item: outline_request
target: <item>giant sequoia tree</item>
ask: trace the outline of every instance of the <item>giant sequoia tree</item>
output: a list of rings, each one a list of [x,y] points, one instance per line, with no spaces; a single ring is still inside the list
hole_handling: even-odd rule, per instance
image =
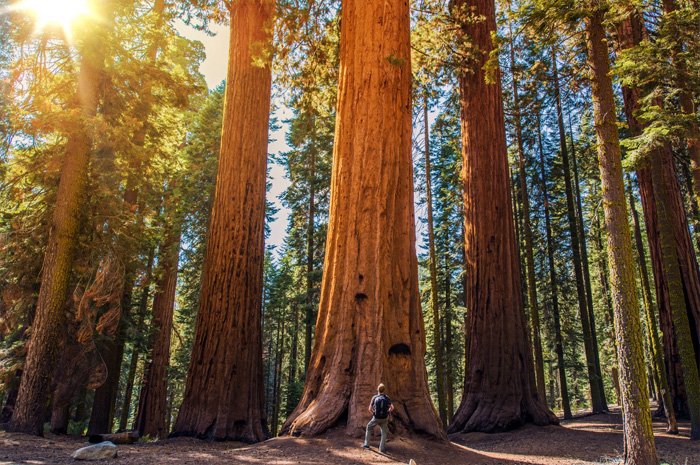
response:
[[[467,274],[467,304],[468,362],[465,373],[464,396],[450,426],[450,432],[484,431],[488,432],[505,430],[530,422],[542,425],[556,422],[556,418],[536,392],[532,355],[523,305],[510,190],[502,96],[500,76],[488,83],[484,67],[494,46],[491,35],[496,29],[494,0],[460,1],[453,4],[453,14],[460,25],[461,35],[470,40],[477,51],[469,69],[463,69],[460,77],[465,225],[465,245]],[[474,20],[473,14],[483,18]]]
[[[173,435],[189,435],[203,438],[240,440],[250,442],[262,441],[268,435],[263,405],[261,322],[267,149],[271,86],[270,48],[275,0],[241,0],[232,4],[230,26],[230,51],[221,146],[216,185],[207,242],[196,331],[183,402],[173,431]]]
[[[408,2],[401,0],[344,0],[341,31],[340,70],[329,227],[315,341],[301,401],[286,423],[283,430],[294,435],[313,435],[321,433],[345,418],[347,432],[354,434],[362,432],[368,419],[367,404],[379,382],[385,382],[395,407],[394,424],[400,429],[420,431],[442,439],[444,433],[429,396],[424,360],[425,338],[418,288],[413,201],[411,145],[411,70]]]

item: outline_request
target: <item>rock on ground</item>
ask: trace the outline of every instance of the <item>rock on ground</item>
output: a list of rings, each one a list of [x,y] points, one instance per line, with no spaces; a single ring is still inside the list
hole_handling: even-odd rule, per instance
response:
[[[100,460],[113,458],[117,457],[117,446],[111,442],[107,441],[84,447],[77,450],[71,456],[76,460]]]

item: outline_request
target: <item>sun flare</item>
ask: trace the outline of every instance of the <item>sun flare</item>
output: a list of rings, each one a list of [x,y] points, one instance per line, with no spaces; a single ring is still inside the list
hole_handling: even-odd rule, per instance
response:
[[[68,32],[77,20],[88,15],[90,11],[89,7],[88,0],[23,0],[16,6],[16,10],[20,10],[32,15],[36,18],[36,26],[37,30],[42,30],[49,26],[54,25],[61,27]]]

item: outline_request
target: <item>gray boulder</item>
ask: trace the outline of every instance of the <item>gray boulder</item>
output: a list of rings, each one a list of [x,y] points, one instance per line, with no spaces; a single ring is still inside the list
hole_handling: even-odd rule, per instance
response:
[[[111,442],[106,441],[100,443],[84,447],[77,450],[72,454],[72,458],[76,460],[100,460],[113,458],[117,457],[117,446]]]

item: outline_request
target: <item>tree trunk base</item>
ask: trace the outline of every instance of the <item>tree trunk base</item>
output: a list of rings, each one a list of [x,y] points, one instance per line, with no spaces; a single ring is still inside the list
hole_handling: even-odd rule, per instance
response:
[[[476,395],[467,395],[451,422],[448,433],[463,433],[476,432],[495,433],[513,430],[528,423],[532,423],[538,426],[555,425],[559,424],[558,418],[543,405],[541,406],[534,403],[529,403],[523,399],[519,404],[515,401],[507,404],[500,400],[494,399],[478,399]]]

